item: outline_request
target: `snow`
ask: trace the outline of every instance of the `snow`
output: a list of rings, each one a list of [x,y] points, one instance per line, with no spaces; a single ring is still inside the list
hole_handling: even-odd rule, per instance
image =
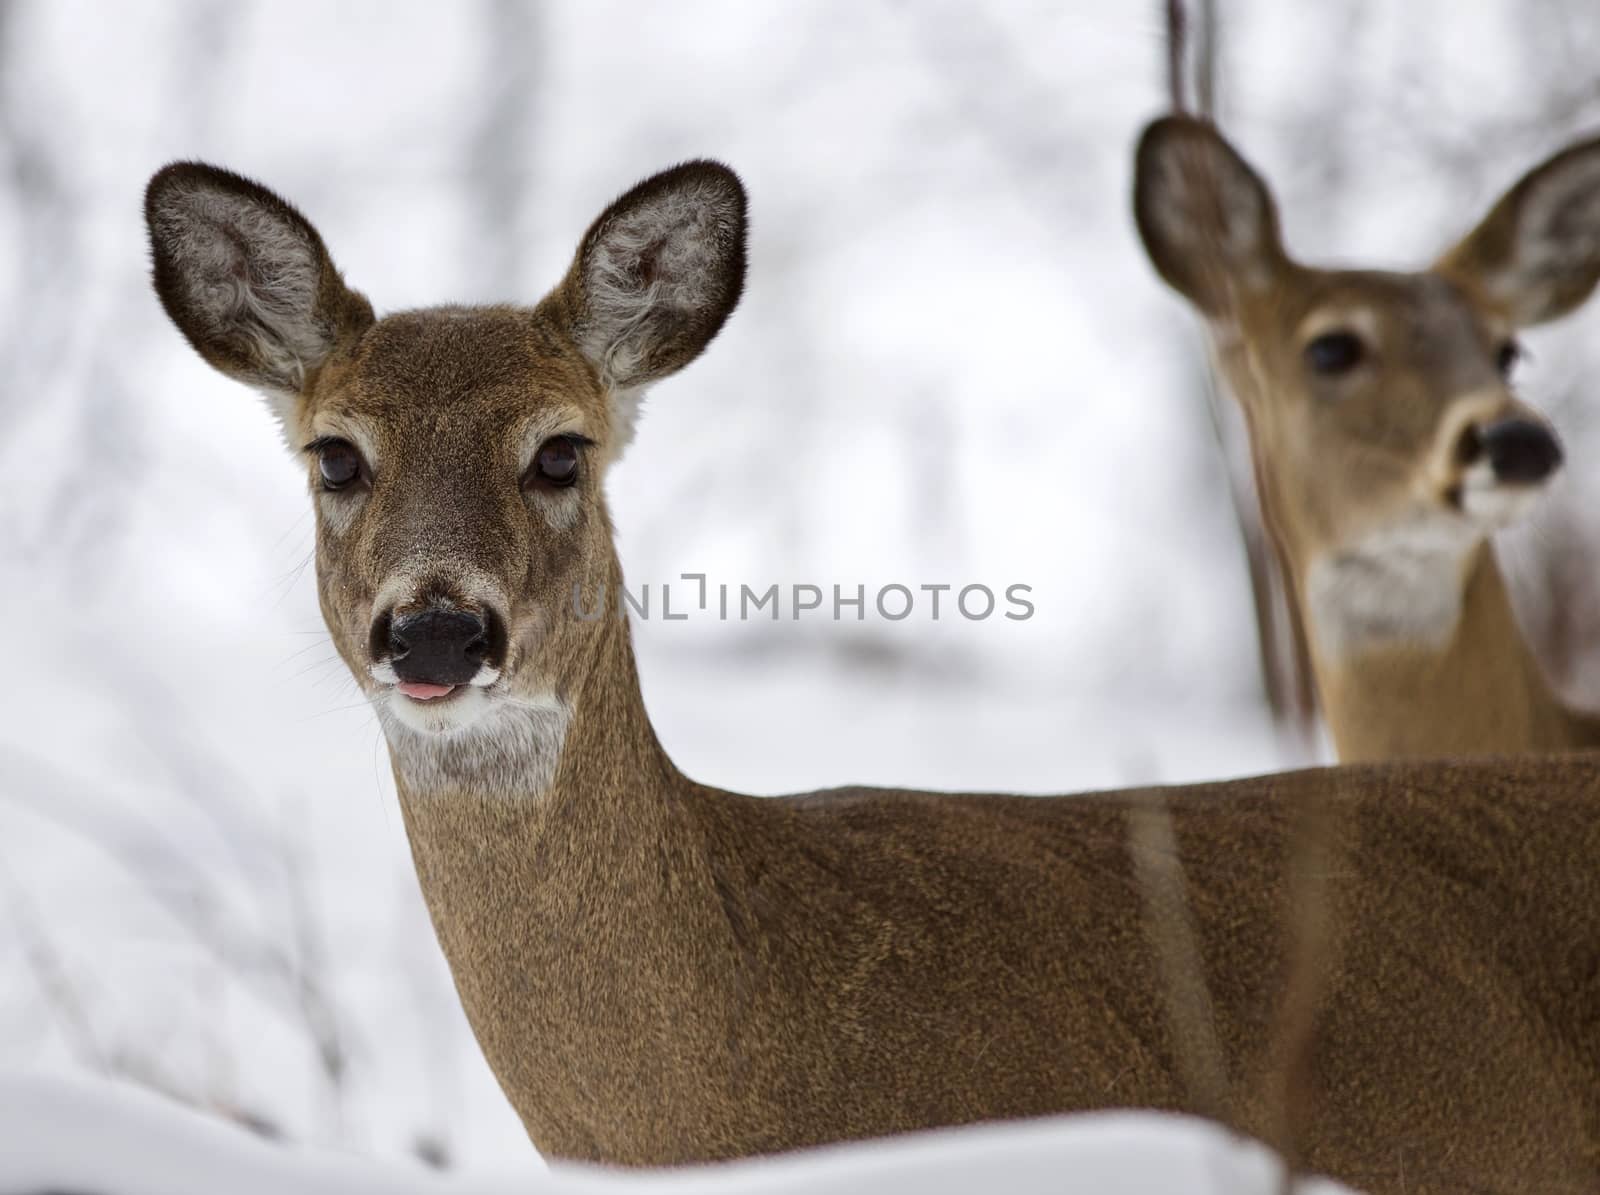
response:
[[[274,1144],[183,1109],[131,1085],[47,1076],[0,1074],[0,1195],[334,1195],[670,1195],[878,1195],[886,1191],[963,1195],[985,1190],[1028,1195],[1275,1195],[1282,1172],[1270,1150],[1199,1119],[1148,1113],[1116,1112],[970,1127],[709,1167],[650,1172],[626,1172],[578,1166],[472,1175],[447,1174]],[[1334,1195],[1348,1189],[1326,1180],[1305,1180],[1296,1195]]]

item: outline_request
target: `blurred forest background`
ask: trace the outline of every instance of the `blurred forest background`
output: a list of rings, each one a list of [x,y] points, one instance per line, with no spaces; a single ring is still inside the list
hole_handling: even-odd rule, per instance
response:
[[[302,483],[259,400],[208,370],[167,324],[148,288],[140,202],[145,179],[166,160],[198,156],[259,178],[299,204],[379,311],[446,301],[536,300],[557,278],[591,216],[637,178],[688,156],[719,156],[741,172],[752,195],[753,242],[747,298],[706,358],[655,391],[637,441],[611,483],[623,558],[634,585],[704,571],[713,584],[1031,584],[1033,620],[645,622],[636,626],[645,694],[667,749],[697,779],[767,793],[854,781],[1037,792],[1233,775],[1311,761],[1323,751],[1270,709],[1236,505],[1249,513],[1230,407],[1214,427],[1199,329],[1147,266],[1127,212],[1132,141],[1167,98],[1165,6],[1034,0],[978,5],[929,0],[348,2],[0,0],[0,549],[7,670],[0,731],[0,1067],[92,1068],[132,1078],[271,1134],[442,1165],[529,1163],[530,1150],[470,1040],[416,891],[379,733],[323,633],[308,565],[313,531]],[[1214,80],[1217,117],[1277,190],[1290,248],[1310,260],[1418,266],[1466,229],[1517,175],[1600,120],[1600,8],[1592,0],[1346,1],[1215,0]],[[1556,680],[1600,705],[1596,490],[1600,489],[1596,313],[1530,335],[1520,384],[1564,434],[1570,468],[1532,525],[1506,537],[1520,610]]]

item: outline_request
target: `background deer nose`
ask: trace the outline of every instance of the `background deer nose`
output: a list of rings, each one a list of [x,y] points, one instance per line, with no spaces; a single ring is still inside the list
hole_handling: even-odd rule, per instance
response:
[[[489,651],[490,637],[486,623],[476,615],[456,610],[428,610],[391,621],[388,636],[390,662],[401,681],[448,685],[465,684],[475,676]]]
[[[1478,433],[1482,449],[1498,480],[1511,483],[1531,484],[1541,481],[1551,475],[1562,462],[1562,450],[1552,431],[1545,424],[1522,418],[1508,418],[1482,426]]]

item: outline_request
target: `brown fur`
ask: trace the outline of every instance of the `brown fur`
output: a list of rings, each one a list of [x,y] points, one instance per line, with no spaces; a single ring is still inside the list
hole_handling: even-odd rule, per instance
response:
[[[367,670],[375,594],[403,575],[408,595],[486,577],[510,628],[502,697],[557,694],[571,716],[550,783],[513,791],[517,744],[441,734],[431,751],[454,754],[451,782],[419,788],[408,747],[391,737],[399,794],[420,882],[465,1008],[489,1062],[540,1151],[556,1157],[635,1165],[699,1162],[949,1124],[1113,1107],[1211,1110],[1245,1133],[1275,1131],[1277,995],[1290,965],[1291,856],[1349,860],[1325,879],[1340,937],[1308,1071],[1317,1102],[1303,1130],[1304,1163],[1378,1192],[1589,1191],[1600,1181],[1600,870],[1600,762],[1593,757],[1312,771],[1201,787],[1045,799],[852,789],[767,800],[717,790],[683,777],[658,744],[643,704],[625,620],[578,621],[567,613],[571,583],[620,582],[601,484],[614,433],[609,393],[571,333],[585,306],[570,280],[538,308],[415,311],[346,329],[291,411],[297,444],[323,434],[359,435],[373,449],[373,481],[362,496],[318,494],[318,587],[335,644],[375,703],[390,697]],[[1156,797],[1168,805],[1225,1072],[1208,1095],[1192,1091],[1166,1015],[1164,966],[1148,931],[1130,828]],[[517,445],[527,424],[590,436],[576,519],[563,530],[549,522],[544,497],[519,490]],[[1311,824],[1333,839],[1311,856],[1294,849],[1295,826]]]
[[[1540,419],[1515,399],[1495,360],[1517,327],[1562,315],[1589,295],[1600,275],[1600,206],[1588,198],[1600,183],[1600,141],[1575,146],[1529,174],[1432,270],[1408,274],[1306,268],[1290,259],[1281,245],[1273,197],[1248,165],[1208,124],[1171,117],[1150,125],[1139,145],[1134,208],[1145,244],[1158,271],[1206,316],[1219,370],[1245,413],[1264,511],[1310,642],[1319,693],[1341,760],[1511,752],[1600,745],[1600,721],[1566,707],[1549,686],[1516,625],[1492,547],[1461,509],[1463,437],[1480,425],[1509,416]],[[1441,567],[1455,572],[1391,594],[1385,612],[1399,615],[1427,584],[1449,589],[1460,608],[1435,634],[1393,630],[1351,643],[1332,633],[1315,600],[1319,563],[1346,558],[1371,539],[1422,522],[1461,541],[1461,552]],[[1368,358],[1345,378],[1318,377],[1302,358],[1306,343],[1325,331],[1362,331]]]

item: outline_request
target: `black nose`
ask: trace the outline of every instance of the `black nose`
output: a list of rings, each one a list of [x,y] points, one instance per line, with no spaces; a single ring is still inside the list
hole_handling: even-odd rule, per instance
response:
[[[1562,450],[1552,431],[1541,423],[1521,418],[1508,418],[1483,426],[1478,433],[1482,448],[1498,480],[1510,483],[1530,484],[1542,481],[1552,474],[1562,462]]]
[[[392,666],[401,681],[449,685],[464,684],[476,675],[490,648],[489,630],[484,621],[476,615],[456,610],[434,609],[392,620],[388,632],[388,649]]]

